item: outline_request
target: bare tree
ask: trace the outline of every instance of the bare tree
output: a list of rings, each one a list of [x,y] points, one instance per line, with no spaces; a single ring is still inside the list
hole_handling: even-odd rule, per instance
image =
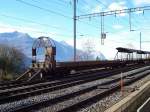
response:
[[[24,66],[24,62],[25,56],[22,52],[17,49],[3,44],[3,46],[1,43],[0,48],[0,65],[1,77],[5,77],[9,74],[17,73],[20,72],[21,68],[22,67]]]
[[[82,45],[84,52],[82,55],[83,59],[86,60],[90,60],[94,58],[93,55],[94,50],[95,52],[94,47],[95,47],[93,41],[89,39],[85,41]]]

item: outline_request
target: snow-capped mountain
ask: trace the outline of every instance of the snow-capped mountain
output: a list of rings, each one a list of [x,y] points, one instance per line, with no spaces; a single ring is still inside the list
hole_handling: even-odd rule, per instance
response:
[[[22,51],[26,56],[30,58],[32,57],[31,53],[32,47],[32,45],[36,38],[31,37],[31,36],[26,33],[23,33],[15,31],[16,32],[0,33],[0,44],[7,44],[11,46],[15,47]],[[60,42],[54,40],[56,47],[56,60],[59,61],[69,61],[73,59],[73,47],[68,44],[65,42],[64,41]],[[98,53],[98,56],[99,54],[101,58],[101,55],[103,59],[105,58],[102,54]],[[83,51],[79,50],[77,50],[81,52]]]

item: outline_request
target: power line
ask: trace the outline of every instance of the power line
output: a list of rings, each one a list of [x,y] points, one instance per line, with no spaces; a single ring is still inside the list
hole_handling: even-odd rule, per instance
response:
[[[85,4],[87,5],[85,6],[89,6],[88,10],[92,11],[90,10],[93,9],[93,6],[95,9],[95,5],[92,5],[85,0],[82,0],[82,3]]]
[[[86,0],[82,0],[83,3],[87,5],[89,5]]]
[[[71,10],[70,9],[68,10],[64,10],[64,7],[67,8],[71,8],[72,4],[73,3],[69,3],[69,5],[66,3],[67,1],[65,3],[65,0],[63,4],[61,1],[61,3],[55,0],[50,0],[52,1],[46,0],[45,0],[44,4],[42,0],[42,4],[41,1],[37,0],[31,0],[33,1],[40,4],[47,5],[47,7],[51,7],[53,4],[63,7],[61,8],[57,7],[60,8],[56,10],[60,10],[64,12],[69,12],[70,14]],[[68,6],[69,6],[71,7],[65,7]]]
[[[14,19],[20,21],[22,21],[28,23],[32,23],[46,27],[50,27],[51,28],[59,30],[57,29],[61,30],[64,30],[64,28],[62,28],[54,26],[48,24],[40,23],[35,21],[22,18],[12,16],[3,14],[0,14],[0,16],[2,16],[8,18]],[[70,31],[72,30],[68,30],[66,31]]]
[[[42,3],[40,1],[36,0],[30,0],[35,2],[38,3],[42,4],[49,6],[50,6],[49,1],[45,0],[46,1],[48,1],[44,4],[42,1]],[[52,4],[52,2],[60,6],[64,6],[64,4],[62,4],[56,1],[51,1]]]
[[[67,18],[67,19],[72,19],[71,17],[62,14],[48,9],[46,9],[36,5],[29,3],[22,0],[15,0],[21,3],[34,7],[44,11],[55,14],[55,15],[58,15]],[[82,21],[84,24],[86,23],[87,25],[94,26]],[[81,21],[80,22],[81,22]],[[95,26],[94,27],[95,27]]]
[[[144,6],[142,7],[130,8],[128,9],[116,10],[103,12],[93,13],[82,15],[77,16],[76,18],[79,19],[83,19],[91,17],[99,17],[100,15],[101,19],[101,42],[103,45],[104,42],[105,37],[106,39],[106,33],[104,31],[104,16],[112,15],[116,15],[114,16],[124,13],[128,13],[129,15],[129,19],[130,31],[135,31],[131,29],[131,13],[139,11],[150,10],[150,6]]]
[[[47,24],[41,23],[31,20],[18,17],[10,16],[11,15],[0,14],[0,16],[1,16],[12,19],[19,21],[22,21],[28,23],[32,23],[45,27],[52,28],[58,30],[64,31],[65,28],[58,27]],[[83,22],[82,23],[90,26],[92,25],[85,22],[81,21],[79,22]],[[65,31],[71,32],[73,30],[70,30],[66,29]],[[80,36],[82,33],[77,31],[77,32]],[[93,27],[94,27],[94,26],[93,25]]]
[[[82,3],[85,4],[91,8],[93,7],[91,6],[89,6],[89,2],[88,4],[86,0],[82,0]],[[90,26],[92,26],[98,29],[99,29],[101,28],[94,25],[90,24],[86,22],[85,23]],[[96,21],[100,21],[95,18],[94,19]],[[85,13],[83,11],[79,10],[80,12]],[[80,22],[84,22],[85,21],[81,21],[81,19]],[[92,19],[88,18],[91,19],[89,21]],[[79,20],[78,20],[78,21],[79,21]]]
[[[67,1],[63,1],[61,0],[61,3],[57,1],[60,1],[58,0],[50,0],[52,1],[48,0],[44,0],[46,1],[50,2],[48,1],[53,2],[57,4],[62,6],[62,5],[66,4]]]
[[[103,12],[93,13],[82,15],[77,16],[77,19],[82,19],[92,17],[105,16],[112,15],[116,15],[124,13],[131,13],[143,10],[150,10],[150,6],[143,6],[143,7],[129,8],[128,9],[116,10]]]
[[[104,3],[99,0],[96,0],[97,2],[101,4],[106,8],[108,7],[104,4]]]
[[[143,29],[141,26],[142,23],[140,21],[139,22],[135,16],[132,16],[133,20],[134,18],[136,28],[135,29],[134,31],[138,31],[149,30],[149,29],[144,28],[146,27],[145,25]],[[149,22],[145,17],[143,12],[143,16],[142,16],[143,18],[142,22]],[[149,25],[148,27],[150,27]],[[137,26],[137,24],[138,24],[138,25]],[[140,27],[142,28],[139,28]]]
[[[34,7],[47,12],[50,13],[64,17],[68,19],[72,19],[72,17],[70,17],[61,13],[53,11],[49,9],[44,8],[30,3],[26,2],[22,0],[15,0],[23,4]]]
[[[62,0],[56,0],[62,2],[63,3],[67,3],[68,4],[69,3],[70,5],[71,1],[72,0],[67,1],[69,2]]]
[[[41,23],[31,20],[18,17],[10,16],[11,15],[0,14],[0,16],[1,16],[5,17],[9,19],[9,18],[12,19],[19,21],[22,21],[26,23],[32,23],[45,27],[52,28],[57,30],[61,30],[62,31],[63,29],[63,32],[65,28],[58,27],[47,24]],[[83,22],[82,23],[90,26],[92,25],[85,22],[81,21],[79,22]],[[66,29],[65,31],[71,32],[73,30],[70,30]],[[77,31],[77,32],[80,36],[82,33]],[[93,27],[95,28],[94,25]],[[96,29],[98,29],[97,27]]]
[[[38,6],[38,7],[35,5],[29,3],[28,5],[36,7],[41,9],[42,8]],[[21,0],[17,0],[17,1],[22,2],[26,4],[28,2],[25,2]],[[44,11],[49,11],[48,9],[46,10],[44,8]],[[88,26],[89,24],[86,23]],[[86,22],[82,22],[84,23]],[[42,9],[43,11],[43,8]],[[80,20],[80,22],[81,22],[81,21]],[[95,27],[95,26],[94,25],[94,27]]]

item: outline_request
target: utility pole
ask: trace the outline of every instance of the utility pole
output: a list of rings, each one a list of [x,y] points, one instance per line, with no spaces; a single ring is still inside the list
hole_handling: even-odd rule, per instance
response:
[[[130,31],[132,31],[131,26],[131,10],[129,10],[129,23]]]
[[[74,12],[73,19],[74,23],[73,21],[74,27],[73,25],[74,33],[74,61],[76,61],[76,0],[73,0],[74,9],[73,7],[74,10],[73,12]]]
[[[101,18],[101,45],[104,45],[104,40],[106,37],[106,33],[104,31],[104,17],[102,13]]]
[[[140,51],[141,49],[141,31],[140,33]]]
[[[101,45],[103,44],[102,40],[103,41],[102,37],[103,33],[103,16],[101,16]]]

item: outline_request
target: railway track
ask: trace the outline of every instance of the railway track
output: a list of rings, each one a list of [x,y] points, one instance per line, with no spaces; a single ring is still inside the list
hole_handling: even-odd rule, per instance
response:
[[[39,94],[51,92],[55,90],[63,89],[66,88],[81,84],[90,82],[95,80],[102,79],[106,77],[109,77],[111,80],[110,76],[118,75],[116,74],[119,73],[124,70],[124,71],[127,69],[120,69],[120,71],[118,70],[114,70],[110,72],[106,72],[106,71],[101,73],[97,73],[75,77],[73,77],[58,81],[54,82],[47,82],[35,84],[27,86],[26,86],[15,88],[3,90],[0,91],[0,104],[2,104],[15,101],[23,99],[29,96],[39,95]]]
[[[40,83],[51,82],[57,82],[55,81],[62,80],[68,78],[79,77],[77,76],[82,77],[84,75],[86,75],[86,73],[90,73],[105,72],[106,70],[107,69],[100,69],[96,70],[82,71],[75,72],[77,73],[62,75],[64,76],[59,75],[59,77],[53,77],[55,76],[51,77],[49,78],[51,79],[44,80],[30,81],[29,82],[25,81],[13,81],[0,83],[0,90],[10,89],[13,88],[25,86],[36,84]],[[112,70],[107,70],[109,71],[110,71]]]
[[[98,88],[100,91],[100,93],[92,95],[89,97],[83,100],[81,100],[78,102],[65,107],[59,110],[56,111],[58,112],[70,112],[70,110],[73,112],[73,111],[77,111],[90,105],[93,103],[97,102],[98,101],[106,96],[120,88],[120,85],[118,83],[120,82],[116,83],[113,82],[113,84],[105,85],[101,87],[98,87]],[[150,73],[150,71],[146,71],[144,72],[139,74],[135,77],[131,79],[128,79],[124,81],[124,85],[128,85],[147,75]],[[32,109],[31,107],[30,109]]]
[[[112,92],[120,87],[120,85],[118,85],[118,84],[120,80],[120,78],[117,78],[110,81],[107,81],[101,84],[98,84],[91,87],[85,88],[81,90],[68,94],[45,101],[43,101],[24,107],[18,108],[14,111],[18,111],[20,112],[26,110],[24,111],[34,110],[34,109],[36,110],[42,108],[43,108],[43,104],[46,108],[46,106],[56,106],[55,111],[62,112],[69,112],[70,110],[75,111],[79,110],[79,106],[80,108],[82,107],[83,109],[83,104],[85,107],[85,103],[87,106],[87,102],[92,102],[93,104],[94,100],[97,100],[104,97],[105,96],[106,96]],[[72,99],[72,102],[68,104],[71,104],[65,107],[66,108],[56,110],[57,106],[58,108],[59,106],[56,104],[61,102],[62,105],[66,100],[70,100],[68,99]],[[143,73],[139,73],[139,77],[146,75],[149,73],[150,73],[150,71],[147,71]],[[80,97],[78,96],[83,97],[83,99],[77,102],[74,103],[74,99],[76,99]],[[134,80],[133,79],[131,80],[131,79],[127,81],[125,81],[125,84],[129,84],[132,80],[133,81],[135,81],[135,77],[134,76]],[[132,74],[123,76],[123,78],[130,76],[130,77],[134,74],[130,73]],[[90,94],[86,96],[89,96],[87,97],[85,99],[84,94]],[[95,94],[98,89],[99,93]],[[59,105],[61,106],[60,103]],[[136,78],[138,78],[137,76]],[[67,102],[66,103],[67,105]]]
[[[77,76],[81,77],[91,73],[93,74],[94,73],[101,72],[102,73],[107,71],[107,72],[111,71],[110,72],[113,70],[100,69],[100,70],[85,71],[80,72],[80,71],[76,73],[68,75],[66,75],[60,76],[62,75],[58,76],[61,78],[57,78],[53,77],[51,79],[45,80],[32,81],[28,82],[24,81],[12,81],[0,83],[0,90],[2,90],[14,88],[25,86],[31,85],[39,83],[43,83],[53,81],[54,82],[55,80],[55,82],[59,80],[62,80],[68,78],[79,77]],[[137,65],[139,66],[130,66],[125,68],[126,69],[131,69],[131,68],[132,67],[132,69],[136,69],[137,68],[143,65]]]
[[[11,111],[19,111],[21,112],[25,110],[26,111],[30,111],[28,110],[33,109],[39,107],[39,108],[44,105],[47,106],[49,104],[54,105],[55,103],[62,102],[71,98],[73,98],[79,95],[85,94],[88,93],[93,93],[91,92],[97,90],[97,88],[103,92],[99,94],[98,95],[100,99],[103,96],[105,96],[104,93],[106,94],[108,90],[110,94],[110,90],[113,91],[113,90],[118,88],[118,85],[112,84],[118,82],[120,79],[121,78],[117,76],[113,76],[108,78],[111,79],[103,83],[95,85],[91,87],[85,88],[81,90],[76,91],[71,93],[60,96],[61,97],[56,97],[56,98],[44,101],[43,101],[36,103],[26,106],[16,108],[13,110]],[[145,71],[149,69],[149,67],[144,67],[146,68],[142,68],[136,71],[132,72],[129,74],[124,75],[123,78],[129,77],[131,77],[127,79],[134,79],[135,81],[134,77],[133,76],[137,74],[141,74],[140,76],[144,76],[144,74],[146,75],[150,72],[148,71],[149,72],[144,72]],[[15,99],[15,101],[18,95],[18,98],[22,98],[21,97],[25,98],[24,95],[28,93],[24,93],[22,94],[18,94],[8,97],[6,97],[7,99],[0,100],[0,101],[5,102],[7,100]],[[45,89],[41,91],[41,90],[39,91],[39,89],[34,91],[34,93],[32,89],[32,92],[27,92],[30,93],[30,95],[36,95],[35,91],[36,92],[44,92],[44,91],[49,92],[47,91],[51,89],[50,88],[47,88]],[[68,107],[68,109],[73,108],[77,109],[75,105],[79,105],[82,103],[77,103],[77,104],[70,106],[69,106],[65,108],[61,110],[57,110],[60,111],[67,111],[67,109]],[[65,85],[60,85],[62,86],[66,86],[62,88],[59,88],[60,86],[59,87],[58,85],[58,89],[61,89],[71,87],[66,85],[70,84],[72,83],[65,83]],[[58,90],[53,88],[52,91],[56,90]],[[75,86],[74,84],[71,86]],[[110,86],[110,84],[112,85],[114,86]],[[105,87],[109,86],[108,87],[108,88]],[[57,89],[57,86],[55,86],[56,87]],[[142,75],[142,73],[143,71],[143,73]],[[133,78],[131,78],[132,76]],[[80,82],[79,84],[81,84]],[[91,100],[92,102],[92,99]]]

